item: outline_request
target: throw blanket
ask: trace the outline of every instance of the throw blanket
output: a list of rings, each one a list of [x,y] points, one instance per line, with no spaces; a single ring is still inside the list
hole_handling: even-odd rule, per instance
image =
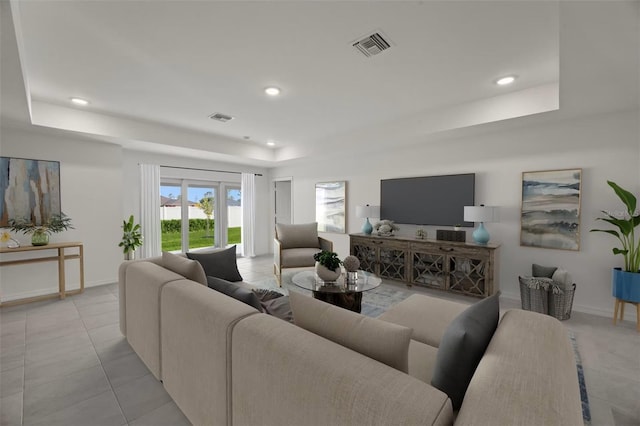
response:
[[[555,294],[564,294],[565,289],[565,285],[561,282],[555,281],[550,278],[540,277],[521,277],[521,282],[529,288],[537,290],[540,289],[547,290],[551,290]]]

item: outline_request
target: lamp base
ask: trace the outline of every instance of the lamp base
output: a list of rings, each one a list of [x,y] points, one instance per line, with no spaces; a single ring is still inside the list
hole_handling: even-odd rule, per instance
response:
[[[367,217],[366,220],[362,227],[362,233],[369,235],[372,233],[373,229],[373,228]]]
[[[481,221],[477,229],[473,232],[472,237],[473,235],[473,240],[476,244],[485,245],[489,242],[490,236],[483,224]]]

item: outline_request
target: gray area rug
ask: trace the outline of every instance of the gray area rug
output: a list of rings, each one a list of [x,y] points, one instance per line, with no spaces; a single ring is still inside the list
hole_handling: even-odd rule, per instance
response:
[[[409,297],[413,293],[406,291],[402,291],[387,285],[383,282],[378,288],[363,293],[362,306],[362,314],[371,317],[377,317],[392,306]],[[589,403],[584,376],[583,368],[575,336],[573,333],[569,332],[569,337],[573,346],[579,383],[582,406],[583,418],[585,425],[591,425],[591,419]],[[283,273],[282,280],[282,287],[279,287],[274,277],[263,281],[253,282],[251,284],[259,288],[271,289],[282,293],[288,296],[289,290],[311,295],[311,291],[299,287],[292,283],[292,278],[294,274],[300,271],[288,271]]]

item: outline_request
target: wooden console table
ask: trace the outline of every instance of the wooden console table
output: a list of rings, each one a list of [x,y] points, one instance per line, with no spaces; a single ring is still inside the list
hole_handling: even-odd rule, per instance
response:
[[[360,260],[360,268],[384,278],[405,282],[408,286],[417,285],[479,297],[488,297],[498,291],[498,244],[481,245],[469,243],[432,240],[407,237],[389,237],[359,234],[350,234],[350,253]]]
[[[0,303],[1,307],[16,305],[49,299],[57,297],[63,299],[68,295],[78,294],[84,291],[84,270],[83,243],[79,242],[64,242],[62,243],[53,243],[43,246],[24,246],[16,248],[0,248],[0,254],[24,252],[40,252],[48,250],[57,250],[57,255],[26,259],[4,260],[0,261],[0,266],[17,265],[53,261],[58,261],[58,282],[59,292],[50,294],[21,299]],[[65,260],[79,259],[80,283],[80,288],[76,290],[67,291],[65,287]],[[64,250],[68,248],[78,248],[78,254],[66,254]]]

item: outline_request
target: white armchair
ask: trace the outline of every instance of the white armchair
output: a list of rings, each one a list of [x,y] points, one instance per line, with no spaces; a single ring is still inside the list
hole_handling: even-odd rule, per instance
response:
[[[274,272],[277,282],[281,287],[281,279],[282,269],[287,268],[307,267],[314,266],[315,262],[313,255],[323,250],[333,251],[333,243],[329,240],[319,237],[317,230],[317,222],[305,224],[276,224],[276,234],[274,240]]]

